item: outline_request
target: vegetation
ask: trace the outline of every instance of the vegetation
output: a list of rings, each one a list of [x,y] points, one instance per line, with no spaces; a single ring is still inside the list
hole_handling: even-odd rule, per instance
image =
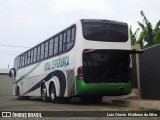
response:
[[[150,23],[144,14],[144,12],[142,11],[140,12],[142,17],[143,17],[143,23],[142,23],[138,21],[138,23],[140,27],[140,28],[139,29],[138,27],[134,33],[132,30],[132,25],[130,28],[131,44],[133,45],[136,44],[140,44],[143,50],[143,48],[145,48],[155,45],[160,44],[160,19],[157,23],[154,29],[153,28],[152,24]],[[138,37],[136,37],[138,33],[139,33]],[[140,29],[141,28],[141,32]],[[140,30],[140,33],[139,32]]]

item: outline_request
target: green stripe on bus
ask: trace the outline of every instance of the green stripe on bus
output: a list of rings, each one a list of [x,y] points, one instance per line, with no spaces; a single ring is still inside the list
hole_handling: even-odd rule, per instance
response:
[[[35,70],[41,63],[41,62],[37,64],[36,64],[33,68],[23,75],[12,84],[17,83],[25,78]]]

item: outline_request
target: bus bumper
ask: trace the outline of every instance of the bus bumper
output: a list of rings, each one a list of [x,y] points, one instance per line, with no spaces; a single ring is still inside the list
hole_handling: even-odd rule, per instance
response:
[[[120,95],[126,95],[130,93],[132,88],[132,85],[130,80],[128,83],[85,83],[84,80],[80,79],[78,80],[76,80],[76,85],[77,95],[106,95],[110,96],[109,95],[113,96]]]

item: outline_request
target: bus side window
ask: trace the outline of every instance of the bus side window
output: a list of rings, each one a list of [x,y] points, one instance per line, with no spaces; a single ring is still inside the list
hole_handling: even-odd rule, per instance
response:
[[[20,56],[18,56],[17,63],[17,67],[19,70],[20,66]]]
[[[67,44],[66,49],[68,50],[73,46],[74,42],[74,30],[75,29],[71,28],[67,31]]]
[[[68,44],[71,40],[71,29],[68,29],[67,32],[67,42]]]
[[[72,42],[75,41],[75,27],[72,27],[71,32],[72,30],[71,35],[71,40]]]
[[[37,47],[34,48],[34,49],[33,62],[36,62],[37,58]]]
[[[38,46],[37,55],[37,61],[41,60],[40,59],[40,46]]]
[[[22,57],[22,68],[24,65],[25,61],[24,57],[25,59],[25,54],[23,54]]]
[[[27,65],[27,53],[25,53],[25,65]]]
[[[30,63],[33,63],[33,48],[31,51],[31,58]]]
[[[19,68],[21,68],[21,56],[19,56]]]
[[[23,55],[21,55],[21,67],[23,67]]]
[[[62,52],[63,42],[63,34],[61,33],[59,37],[59,52]]]
[[[66,32],[64,32],[63,35],[63,53],[66,49]]]
[[[45,43],[41,44],[41,54],[40,57],[41,55],[40,59],[43,59],[44,57],[44,44]]]
[[[52,56],[53,54],[53,40],[52,38],[49,42],[49,56]]]
[[[70,43],[71,37],[71,30],[69,28],[67,31],[67,40],[66,49],[68,50],[70,48],[70,44],[69,46]]]
[[[45,53],[44,57],[47,58],[48,56],[48,50],[49,46],[47,41],[45,44]]]
[[[55,37],[54,42],[54,55],[58,53],[58,37],[59,36]]]
[[[28,56],[27,63],[30,64],[30,51],[28,51]]]

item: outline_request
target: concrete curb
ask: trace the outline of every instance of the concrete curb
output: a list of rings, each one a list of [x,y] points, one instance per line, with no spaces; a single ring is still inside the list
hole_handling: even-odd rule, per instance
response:
[[[149,109],[160,110],[160,101],[158,100],[143,100],[139,99],[141,100],[112,100],[113,105],[114,104],[117,104],[126,106],[130,106],[142,108]]]

